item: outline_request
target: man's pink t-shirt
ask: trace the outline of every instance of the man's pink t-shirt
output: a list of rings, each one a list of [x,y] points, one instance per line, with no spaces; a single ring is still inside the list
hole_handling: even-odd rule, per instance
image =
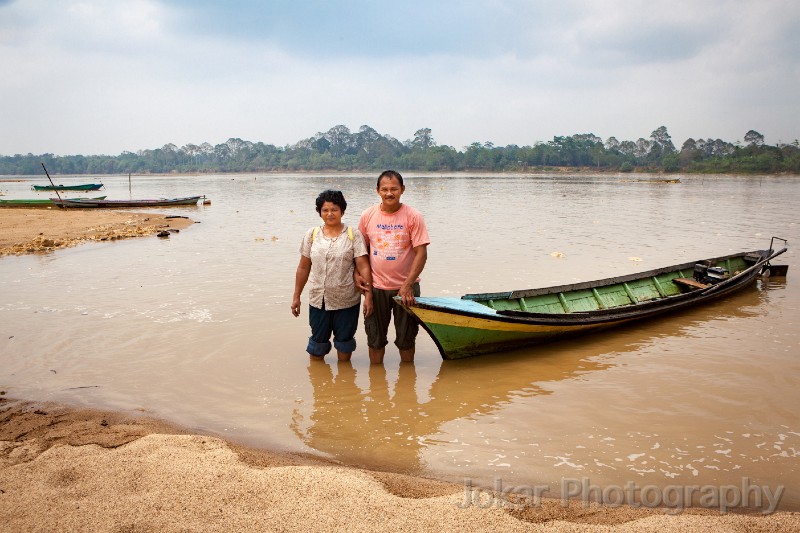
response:
[[[381,211],[379,203],[363,211],[358,228],[367,241],[369,248],[373,283],[376,288],[387,290],[398,290],[407,279],[415,256],[414,247],[430,244],[430,241],[423,216],[415,209],[403,203],[397,212],[391,214]]]

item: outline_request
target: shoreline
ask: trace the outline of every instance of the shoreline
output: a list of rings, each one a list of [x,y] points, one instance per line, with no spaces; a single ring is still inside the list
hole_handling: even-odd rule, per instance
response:
[[[209,530],[299,530],[307,531],[401,529],[414,523],[414,530],[431,531],[456,528],[477,531],[687,531],[784,531],[800,529],[800,513],[777,512],[772,515],[728,513],[699,508],[676,510],[603,505],[553,499],[515,509],[497,502],[514,502],[514,496],[502,495],[493,501],[489,491],[480,491],[473,505],[465,505],[465,486],[444,481],[344,466],[314,456],[252,448],[212,435],[204,435],[144,414],[119,412],[8,398],[0,390],[0,520],[11,530],[156,530],[160,531]]]
[[[762,173],[707,173],[678,171],[674,172],[658,171],[638,171],[624,172],[617,169],[599,169],[587,167],[553,167],[533,168],[529,167],[524,170],[493,171],[471,170],[421,171],[401,171],[406,179],[418,177],[503,177],[564,176],[571,174],[582,176],[641,176],[645,177],[678,176],[703,178],[717,176],[751,178],[788,177],[800,177],[800,173],[792,172]],[[381,171],[357,170],[341,170],[332,169],[314,171],[296,170],[228,171],[206,171],[130,174],[135,177],[148,178],[206,176],[233,176],[237,175],[260,176],[336,176],[376,178]],[[51,177],[57,177],[61,179],[78,178],[85,180],[92,178],[98,179],[120,177],[127,177],[129,173],[119,174],[51,174]],[[41,180],[41,175],[0,175],[0,182],[23,182]]]

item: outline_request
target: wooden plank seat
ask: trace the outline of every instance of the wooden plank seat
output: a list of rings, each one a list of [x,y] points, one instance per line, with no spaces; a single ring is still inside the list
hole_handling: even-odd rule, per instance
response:
[[[694,290],[703,289],[709,287],[710,285],[702,283],[694,279],[688,278],[675,278],[671,281],[676,284],[683,289]]]

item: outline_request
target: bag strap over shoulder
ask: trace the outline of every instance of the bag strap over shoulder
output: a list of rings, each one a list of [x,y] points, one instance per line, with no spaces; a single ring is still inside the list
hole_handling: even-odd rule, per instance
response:
[[[313,229],[311,237],[311,243],[312,245],[314,241],[316,236],[320,230],[321,229],[319,226],[315,226]],[[352,228],[353,227],[347,226],[347,230],[348,240],[353,241],[354,241],[354,236]]]

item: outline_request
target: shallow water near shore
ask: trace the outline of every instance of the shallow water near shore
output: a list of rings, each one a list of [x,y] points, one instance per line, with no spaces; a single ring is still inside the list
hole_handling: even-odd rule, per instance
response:
[[[408,173],[404,201],[424,212],[433,243],[422,279],[422,295],[439,296],[529,288],[610,277],[713,256],[768,247],[772,235],[789,239],[790,250],[775,262],[790,265],[787,279],[767,279],[713,304],[573,340],[459,361],[442,361],[432,341],[421,331],[414,365],[402,365],[391,343],[384,367],[369,367],[363,330],[351,364],[310,363],[304,349],[308,333],[307,310],[296,320],[289,311],[300,238],[307,228],[320,222],[312,202],[325,188],[343,189],[349,203],[344,222],[356,225],[359,213],[377,199],[373,175],[242,175],[132,178],[133,197],[171,197],[206,194],[212,205],[152,211],[187,216],[199,223],[167,239],[147,238],[81,246],[44,255],[0,258],[0,388],[12,397],[145,412],[256,446],[320,454],[348,464],[441,478],[486,487],[550,486],[549,496],[558,496],[565,480],[585,480],[597,487],[740,486],[785,487],[780,509],[800,511],[800,394],[796,382],[800,369],[798,264],[792,244],[798,242],[799,181],[790,177],[681,176],[681,183],[666,183],[653,176],[418,176]],[[129,198],[128,177],[102,177],[109,199]],[[38,196],[30,191],[31,182],[0,182],[6,198]]]

